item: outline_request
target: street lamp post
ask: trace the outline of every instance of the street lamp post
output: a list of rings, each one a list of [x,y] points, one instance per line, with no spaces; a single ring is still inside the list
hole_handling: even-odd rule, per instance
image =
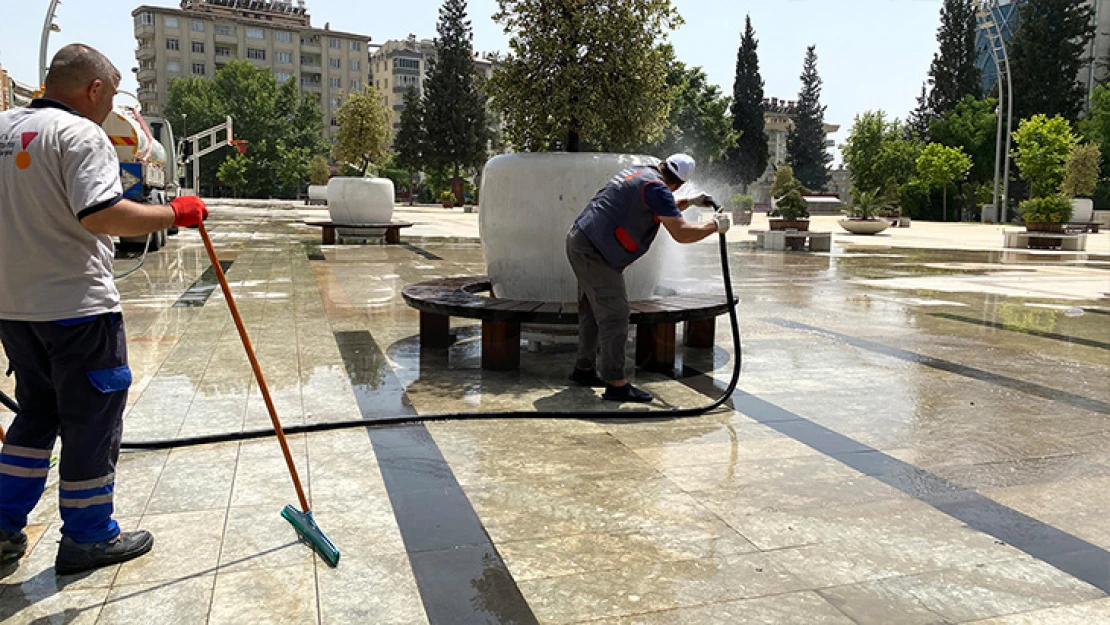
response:
[[[1008,201],[1011,133],[1012,129],[1013,99],[1012,77],[1005,40],[1002,35],[1001,28],[995,20],[999,10],[999,0],[981,0],[977,14],[980,28],[984,30],[989,43],[990,51],[998,79],[999,106],[997,110],[998,118],[998,128],[996,136],[995,167],[995,176],[993,192],[993,205],[996,209],[999,222],[1005,221]],[[1001,101],[1003,97],[1002,86],[1004,80],[1006,87],[1006,97],[1007,117],[1005,131],[1005,147],[1000,159],[1003,140],[1002,111]],[[1002,207],[999,203],[999,180],[1001,176],[1002,182]],[[1000,172],[1000,160],[1005,162]],[[986,221],[986,215],[981,215],[981,220]]]
[[[54,22],[57,5],[60,4],[60,0],[51,0],[46,16],[40,40],[39,61],[39,86],[43,87],[45,83],[45,79],[48,68],[47,61],[47,52],[49,36],[51,32],[60,32],[60,28]]]

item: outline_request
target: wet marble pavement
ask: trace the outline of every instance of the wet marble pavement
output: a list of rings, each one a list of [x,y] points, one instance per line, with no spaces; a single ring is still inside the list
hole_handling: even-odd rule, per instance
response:
[[[408,282],[484,272],[480,248],[473,239],[413,240],[407,246],[318,246],[318,232],[296,225],[297,212],[256,207],[216,210],[210,227],[282,418],[289,425],[410,415],[412,425],[294,435],[290,441],[320,524],[344,553],[339,568],[329,568],[302,545],[278,513],[295,495],[273,438],[123,455],[118,469],[117,514],[124,528],[148,528],[156,534],[156,550],[140,560],[80,576],[56,577],[52,568],[58,533],[56,474],[28,529],[33,548],[24,561],[0,569],[0,621],[7,623],[512,623],[685,624],[784,623],[1110,623],[1110,445],[1110,257],[836,246],[832,254],[771,253],[734,243],[732,260],[744,337],[741,388],[727,408],[690,419],[628,417],[420,422],[421,414],[518,410],[613,410],[588,389],[566,387],[574,350],[558,342],[523,352],[519,373],[481,371],[479,326],[454,319],[457,342],[448,352],[420,352],[417,315],[399,297]],[[270,421],[195,232],[186,231],[121,284],[134,379],[124,435],[129,442],[264,429]],[[636,373],[633,380],[656,393],[658,410],[707,404],[727,382],[735,358],[722,317],[714,350],[681,350],[677,376]],[[715,244],[688,247],[667,285],[678,290],[715,288],[720,275]]]

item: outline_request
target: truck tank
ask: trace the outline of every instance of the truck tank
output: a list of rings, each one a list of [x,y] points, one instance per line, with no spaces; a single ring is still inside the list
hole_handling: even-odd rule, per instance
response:
[[[129,176],[137,177],[142,184],[137,190],[139,195],[136,199],[146,199],[147,191],[154,189],[166,189],[166,149],[153,138],[145,121],[135,109],[118,105],[108,116],[102,125],[115,149],[121,165],[121,175],[124,179],[125,194],[135,186],[126,184],[132,180]]]

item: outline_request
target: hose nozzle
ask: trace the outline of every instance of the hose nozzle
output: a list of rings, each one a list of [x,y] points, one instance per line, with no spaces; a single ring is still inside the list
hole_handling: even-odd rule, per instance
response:
[[[708,206],[713,209],[714,209],[715,212],[722,212],[723,208],[713,200],[709,200],[708,202]]]

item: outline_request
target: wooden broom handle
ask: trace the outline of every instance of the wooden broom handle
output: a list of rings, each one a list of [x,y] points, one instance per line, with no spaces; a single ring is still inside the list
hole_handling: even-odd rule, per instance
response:
[[[224,273],[204,224],[200,223],[198,228],[212,266],[215,272],[235,323],[269,413],[273,426],[281,447],[303,511],[307,513],[310,509],[287,441],[259,364]]]

